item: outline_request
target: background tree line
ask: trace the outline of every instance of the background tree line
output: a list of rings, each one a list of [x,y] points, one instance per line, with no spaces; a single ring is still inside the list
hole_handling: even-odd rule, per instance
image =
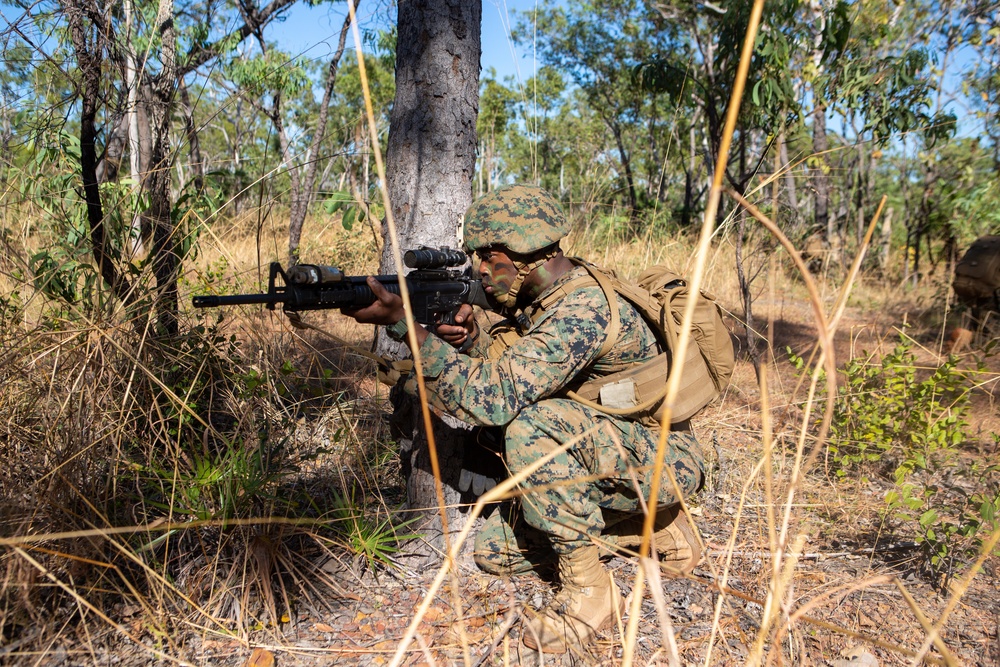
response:
[[[480,24],[441,0],[383,4],[351,0],[364,17],[365,68],[376,124],[367,122],[357,53],[349,45],[350,12],[344,2],[325,3],[341,23],[324,57],[284,52],[278,37],[295,0],[220,2],[214,0],[18,1],[5,6],[0,157],[6,204],[40,215],[47,240],[25,262],[37,287],[51,296],[105,313],[123,305],[137,329],[168,337],[179,334],[179,280],[184,260],[198,250],[198,238],[223,221],[259,230],[266,219],[288,221],[287,261],[294,264],[317,216],[333,215],[341,225],[370,224],[376,246],[385,209],[373,160],[373,134],[389,149],[388,184],[404,245],[453,243],[470,180],[476,195],[513,180],[539,183],[560,197],[576,221],[618,241],[691,228],[702,216],[750,7],[744,2],[707,3],[582,0],[547,2],[514,17],[513,43],[536,56],[539,67],[525,82],[482,71],[477,96],[458,84],[432,91],[435,49],[453,49],[454,62],[478,61],[479,47],[440,45],[434,31],[446,24],[456,35],[479,32]],[[726,184],[749,194],[822,266],[838,266],[860,239],[883,194],[889,198],[871,263],[883,276],[910,283],[941,265],[947,270],[974,236],[1000,228],[1000,132],[997,128],[1000,13],[996,2],[870,2],[778,0],[767,2],[729,160]],[[738,213],[732,220],[745,342],[758,367],[753,285],[771,254],[772,242]],[[476,117],[477,139],[467,148],[463,122]],[[396,13],[401,27],[424,26],[397,45]],[[393,266],[387,244],[380,269]],[[405,89],[395,90],[400,71],[407,74]],[[437,173],[429,187],[419,173]],[[464,158],[475,150],[471,171]]]
[[[128,284],[132,252],[147,242],[167,331],[176,299],[170,286],[189,243],[184,210],[203,210],[205,220],[278,204],[291,218],[288,259],[296,261],[304,221],[318,201],[356,221],[378,200],[354,52],[345,46],[347,23],[328,57],[313,59],[281,51],[276,40],[293,0],[262,2],[61,2],[12,3],[5,9],[2,150],[5,179],[30,202],[64,199],[64,193],[45,193],[37,176],[78,171],[87,221],[79,219],[81,251],[89,252],[105,284],[126,303],[140,297]],[[812,234],[832,253],[858,238],[880,195],[886,193],[911,276],[948,259],[973,237],[996,226],[996,175],[1000,165],[997,123],[998,12],[996,3],[888,3],[785,0],[768,4],[752,67],[750,92],[741,112],[728,181],[740,192],[774,178],[767,198],[775,216],[802,238]],[[501,80],[489,69],[481,75],[476,192],[513,180],[536,181],[559,195],[571,209],[619,234],[633,235],[651,227],[687,227],[701,214],[748,9],[745,3],[697,4],[618,0],[568,1],[515,16],[514,42],[524,51],[535,50],[540,67],[527,81]],[[390,7],[372,6],[366,37],[374,105],[385,132],[392,99],[395,46]],[[58,275],[65,257],[39,257],[39,269]],[[120,221],[122,198],[130,199],[128,219]],[[330,3],[331,12],[344,13],[344,3]]]

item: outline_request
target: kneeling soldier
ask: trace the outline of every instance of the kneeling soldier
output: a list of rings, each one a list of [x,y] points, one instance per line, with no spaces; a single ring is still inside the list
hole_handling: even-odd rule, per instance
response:
[[[591,271],[566,257],[558,245],[569,229],[568,220],[556,200],[538,187],[518,185],[499,189],[478,200],[465,215],[464,248],[479,258],[479,274],[496,311],[508,318],[488,332],[480,332],[468,305],[456,316],[457,326],[439,326],[436,337],[419,325],[416,333],[431,405],[473,425],[503,427],[506,464],[514,474],[569,443],[568,447],[526,478],[521,499],[492,514],[476,538],[475,561],[485,572],[517,575],[549,562],[557,565],[562,590],[528,624],[521,636],[528,648],[557,653],[589,640],[623,610],[623,602],[610,574],[600,563],[601,550],[637,549],[642,526],[640,497],[649,498],[660,427],[654,417],[611,414],[568,396],[580,387],[656,358],[664,351],[657,335],[633,305],[623,298],[610,299]],[[665,472],[660,487],[654,548],[676,571],[691,572],[701,556],[697,543],[683,516],[678,517],[676,496]],[[702,483],[704,463],[698,443],[685,425],[673,425],[665,460],[685,495],[697,493]],[[401,299],[371,281],[380,301],[351,315],[362,322],[390,325],[389,334],[402,341],[407,331]]]

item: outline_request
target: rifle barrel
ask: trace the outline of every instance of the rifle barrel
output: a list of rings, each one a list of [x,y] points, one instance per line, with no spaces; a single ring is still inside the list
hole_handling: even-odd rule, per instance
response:
[[[285,301],[283,295],[279,294],[264,294],[226,295],[210,295],[194,296],[192,300],[192,305],[197,308],[215,307],[233,305],[245,305],[260,304],[271,305]]]

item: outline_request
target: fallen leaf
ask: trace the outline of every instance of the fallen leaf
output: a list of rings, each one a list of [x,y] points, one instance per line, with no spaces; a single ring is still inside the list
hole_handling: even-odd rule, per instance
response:
[[[275,659],[273,653],[262,648],[259,647],[254,649],[250,657],[243,667],[275,667]]]
[[[327,624],[323,623],[316,623],[313,625],[313,629],[319,632],[330,633],[335,632],[335,628]]]

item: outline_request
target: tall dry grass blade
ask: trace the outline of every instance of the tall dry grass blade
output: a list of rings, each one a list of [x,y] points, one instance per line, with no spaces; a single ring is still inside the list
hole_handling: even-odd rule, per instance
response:
[[[901,594],[922,627],[927,637],[932,637],[934,645],[941,653],[948,667],[957,667],[960,663],[956,656],[951,652],[947,645],[941,637],[937,635],[930,621],[908,590],[899,579],[894,577],[892,581]]]
[[[789,584],[793,578],[800,554],[801,554],[808,536],[804,533],[799,533],[792,548],[783,563],[783,567],[780,573],[772,572],[768,593],[766,597],[760,625],[747,664],[751,667],[758,667],[761,662],[765,643],[769,638],[771,629],[779,613],[785,591],[790,589]],[[777,557],[772,560],[777,561]]]
[[[227,528],[241,526],[255,526],[272,524],[294,526],[315,526],[324,524],[322,520],[314,518],[263,517],[243,519],[209,519],[170,523],[159,520],[146,524],[129,526],[117,526],[101,529],[96,528],[48,533],[43,533],[5,537],[0,537],[0,546],[16,547],[49,541],[117,535],[124,535],[143,532],[161,532],[204,527]]]
[[[810,382],[809,397],[803,414],[795,459],[787,489],[781,528],[778,541],[779,549],[773,554],[779,565],[787,541],[795,495],[805,473],[811,466],[824,444],[831,425],[836,399],[836,364],[832,330],[825,315],[816,285],[802,259],[786,236],[772,221],[738,193],[729,188],[728,193],[778,239],[800,271],[809,293],[821,349],[820,359],[813,371]],[[823,418],[814,440],[810,455],[805,456],[805,443],[811,418],[812,407],[821,367],[825,368],[827,376],[827,398]]]
[[[780,542],[775,534],[774,517],[771,492],[770,433],[769,407],[767,403],[766,378],[762,373],[761,382],[762,416],[765,435],[764,449],[767,462],[765,476],[765,493],[768,518],[768,529],[772,552],[772,579],[765,605],[763,621],[750,657],[750,665],[758,665],[763,656],[763,646],[776,613],[781,595],[780,589],[784,588],[786,584],[778,585],[781,581],[788,582],[792,576],[790,571],[783,577],[778,576],[782,566],[781,557],[793,500],[794,482],[797,475],[793,475],[793,486],[789,489]],[[856,278],[885,201],[884,196],[869,226],[863,244],[853,263],[847,280],[843,286],[830,322],[828,331],[831,338],[837,323],[842,315],[851,286]],[[796,470],[809,469],[820,449],[817,442],[810,456],[801,466],[797,465]],[[797,544],[802,542],[804,535],[800,534],[797,538]],[[832,387],[832,383],[828,383],[828,392]],[[793,551],[801,551],[800,546]],[[821,354],[821,365],[824,358]],[[833,407],[830,403],[828,410]]]
[[[640,556],[648,554],[655,519],[660,477],[666,455],[666,445],[670,427],[671,408],[679,390],[684,356],[690,343],[692,321],[699,293],[703,280],[708,249],[722,192],[722,184],[729,158],[729,150],[735,129],[754,45],[764,6],[763,0],[755,0],[748,23],[732,93],[730,98],[716,162],[712,183],[699,237],[694,269],[689,285],[693,298],[688,302],[682,320],[675,358],[681,362],[671,369],[665,401],[667,408],[664,413],[650,493],[650,510],[646,516],[639,552]],[[633,600],[623,648],[622,667],[631,667],[635,657],[635,643],[639,625],[639,610],[642,600],[643,573],[641,569],[636,571]]]
[[[645,577],[649,581],[650,591],[660,624],[662,648],[666,653],[669,667],[681,667],[680,657],[675,634],[666,605],[665,597],[663,593],[661,575],[659,564],[648,557],[640,557],[639,564],[644,569]]]
[[[817,597],[812,599],[787,616],[785,623],[780,627],[772,646],[772,652],[780,645],[784,635],[792,625],[800,621],[832,632],[864,642],[907,657],[917,657],[917,652],[870,635],[854,631],[830,622],[808,616],[807,612],[827,603],[831,599],[840,597],[876,586],[892,582],[893,578],[887,575],[879,575],[874,577],[836,587]],[[936,665],[946,665],[945,660],[932,656],[924,656],[923,661]]]
[[[728,106],[726,119],[719,147],[712,184],[702,224],[694,268],[688,285],[692,297],[686,304],[674,359],[680,361],[670,371],[659,440],[650,492],[650,511],[646,514],[639,554],[643,556],[648,554],[656,514],[659,485],[664,464],[673,404],[678,394],[685,357],[690,340],[693,318],[703,281],[709,246],[718,209],[733,134],[735,130],[753,50],[764,4],[763,0],[755,0],[748,22],[737,72]],[[622,666],[631,667],[635,657],[635,645],[638,629],[640,600],[634,600],[625,639]],[[636,598],[641,598],[643,571],[638,567],[635,582]]]
[[[735,552],[735,544],[741,524],[747,497],[766,461],[762,456],[751,470],[743,484],[738,505],[734,514],[733,525],[725,551],[726,557],[721,576],[717,577],[717,589],[719,593],[713,614],[713,622],[706,653],[706,660],[710,659],[716,638],[720,631],[721,614],[726,600],[726,595],[733,593],[728,584]]]
[[[129,632],[127,628],[114,621],[91,603],[85,599],[72,587],[64,583],[40,563],[34,559],[25,551],[18,547],[13,547],[14,551],[56,586],[68,594],[79,604],[88,609],[101,619],[135,644],[156,657],[185,667],[195,667],[194,665],[144,644],[136,637]]]

